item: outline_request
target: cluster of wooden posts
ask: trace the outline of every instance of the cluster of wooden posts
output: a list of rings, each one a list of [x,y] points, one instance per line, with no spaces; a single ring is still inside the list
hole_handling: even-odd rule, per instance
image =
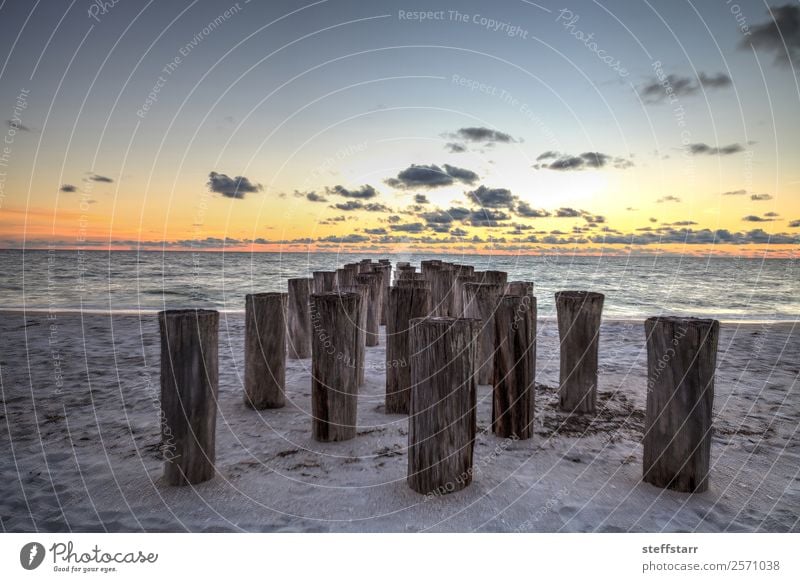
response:
[[[341,441],[356,438],[358,390],[364,382],[365,346],[379,345],[379,325],[386,325],[386,413],[408,414],[408,485],[421,494],[454,492],[471,484],[476,427],[476,383],[493,385],[492,432],[502,438],[529,439],[533,434],[536,361],[537,307],[533,281],[507,281],[507,273],[433,260],[422,261],[419,271],[408,263],[366,259],[333,271],[313,272],[313,278],[288,279],[288,293],[259,293],[245,296],[244,399],[255,410],[285,406],[285,360],[311,358],[312,436],[320,442]],[[690,318],[652,317],[645,324],[648,358],[647,402],[643,465],[644,481],[660,487],[689,492],[705,491],[708,480],[718,321]],[[211,310],[191,309],[160,312],[162,437],[166,482],[176,485],[196,484],[214,476],[218,375],[218,312]],[[594,414],[597,406],[598,348],[604,295],[585,291],[562,291],[555,294],[560,342],[560,408],[568,414]]]

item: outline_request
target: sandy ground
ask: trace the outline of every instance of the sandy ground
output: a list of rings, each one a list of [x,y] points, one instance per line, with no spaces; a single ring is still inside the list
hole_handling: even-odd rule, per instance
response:
[[[287,392],[290,402],[284,409],[257,412],[244,407],[241,388],[243,315],[222,315],[220,345],[220,398],[217,431],[217,478],[194,488],[170,488],[160,482],[158,402],[159,344],[156,316],[55,314],[0,313],[2,404],[0,411],[0,524],[5,531],[271,531],[800,531],[800,458],[798,376],[800,372],[800,328],[791,324],[722,325],[719,349],[710,491],[696,495],[677,494],[640,483],[646,358],[642,322],[604,322],[601,341],[600,411],[595,417],[570,417],[557,411],[558,345],[555,321],[540,320],[537,365],[537,431],[529,441],[506,441],[486,432],[491,412],[490,387],[480,385],[474,482],[462,492],[426,500],[406,486],[407,419],[383,413],[383,345],[368,349],[368,383],[360,393],[358,438],[344,443],[320,444],[310,439],[310,360],[288,361]]]

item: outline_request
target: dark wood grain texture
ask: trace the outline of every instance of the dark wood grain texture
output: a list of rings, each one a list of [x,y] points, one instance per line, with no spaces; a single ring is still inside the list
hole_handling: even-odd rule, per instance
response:
[[[673,317],[654,317],[646,320],[645,325],[648,359],[648,380],[643,462],[643,480],[653,485],[678,491],[697,493],[707,491],[711,452],[713,399],[719,324],[717,320]]]
[[[311,357],[311,341],[310,296],[312,292],[313,279],[305,278],[288,279],[288,293],[287,358],[292,359],[305,359]]]
[[[481,320],[478,335],[478,344],[476,364],[478,384],[491,384],[493,375],[493,357],[495,346],[495,334],[494,315],[498,302],[504,291],[504,283],[464,283],[462,287],[463,293],[464,317]]]
[[[594,413],[596,408],[598,371],[598,349],[601,318],[604,299],[603,294],[584,291],[562,291],[555,294],[560,342],[560,405],[562,410],[578,413]]]
[[[422,494],[452,493],[468,486],[472,479],[473,452],[476,429],[476,389],[474,371],[476,346],[477,322],[467,319],[441,318],[412,319],[410,333],[411,371],[411,391],[409,418],[408,484],[415,491]]]
[[[245,299],[244,396],[245,404],[255,409],[279,408],[285,406],[286,333],[287,305],[287,293],[259,293],[246,295]]]
[[[358,356],[358,326],[352,324],[359,319],[361,296],[355,293],[332,292],[312,295],[313,312],[314,316],[312,342],[312,435],[315,440],[323,442],[350,440],[356,436],[357,420],[358,370],[356,364]]]
[[[395,286],[390,288],[387,309],[386,344],[386,393],[385,408],[387,413],[408,414],[409,408],[411,379],[409,345],[409,329],[411,319],[423,318],[429,314],[430,293],[426,282],[417,282],[417,285]]]
[[[158,315],[161,341],[160,381],[161,385],[161,419],[162,447],[165,459],[164,480],[167,484],[179,486],[198,484],[215,477],[215,436],[218,390],[218,338],[219,316],[217,311],[188,309],[163,311]]]
[[[531,295],[505,295],[500,299],[494,316],[496,349],[494,356],[492,430],[497,437],[508,438],[527,439],[533,437],[536,360],[536,320],[537,312],[536,299]]]

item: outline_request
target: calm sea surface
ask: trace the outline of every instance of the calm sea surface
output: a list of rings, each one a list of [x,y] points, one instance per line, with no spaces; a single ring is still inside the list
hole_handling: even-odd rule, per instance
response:
[[[311,254],[179,252],[145,252],[11,251],[0,251],[0,309],[42,309],[128,312],[155,311],[167,308],[208,307],[226,311],[243,311],[245,293],[264,291],[286,291],[286,278],[309,276],[314,270],[331,270],[366,257],[377,259],[380,255],[320,253]],[[421,259],[433,258],[473,265],[478,269],[506,270],[510,280],[534,280],[540,316],[553,316],[553,292],[564,289],[585,289],[605,293],[605,318],[641,318],[662,313],[714,317],[727,321],[800,321],[800,261],[780,260],[661,257],[614,258],[610,257],[501,256],[404,254],[389,256],[393,263],[405,260],[417,265]]]

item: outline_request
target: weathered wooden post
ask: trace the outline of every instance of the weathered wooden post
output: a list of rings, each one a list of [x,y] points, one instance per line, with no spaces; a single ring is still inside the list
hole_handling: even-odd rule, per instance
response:
[[[424,276],[427,280],[431,281],[431,272],[440,268],[442,263],[440,260],[433,259],[431,260],[425,260],[421,261],[420,266],[420,271]]]
[[[398,265],[397,269],[395,273],[395,282],[400,280],[413,278],[413,276],[416,272],[416,267],[408,265],[404,266]]]
[[[391,263],[378,262],[380,264],[373,266],[373,271],[371,271],[381,275],[381,301],[380,324],[385,326],[386,322],[386,306],[388,302],[388,295],[391,279],[392,268]]]
[[[285,406],[286,321],[287,317],[287,294],[271,292],[245,295],[245,331],[244,396],[245,404],[255,409],[278,408]]]
[[[471,483],[473,470],[473,452],[476,429],[476,388],[474,375],[477,327],[480,323],[467,319],[443,318],[411,319],[410,337],[411,393],[409,406],[408,453],[408,484],[415,491],[422,494],[445,494],[463,489]]]
[[[358,264],[358,274],[367,273],[372,273],[374,265],[370,259],[362,259]]]
[[[165,459],[164,480],[168,485],[192,485],[211,479],[215,473],[215,434],[218,388],[218,333],[219,313],[213,310],[188,309],[163,311],[158,314],[161,342],[160,382],[161,386],[161,442]]]
[[[476,364],[477,380],[479,384],[491,384],[493,375],[493,356],[495,348],[495,333],[494,314],[499,300],[503,293],[504,285],[488,283],[464,283],[463,288],[463,300],[465,317],[481,320],[478,335],[478,344]]]
[[[499,301],[495,315],[496,349],[494,356],[492,427],[495,436],[506,438],[529,439],[533,435],[536,357],[536,322],[537,312],[536,299],[531,295],[504,295]]]
[[[354,280],[355,274],[352,269],[342,268],[344,269],[338,269],[335,271],[336,275],[334,288],[337,287],[345,287],[350,286],[354,284]]]
[[[313,288],[312,292],[315,294],[319,294],[327,292],[333,291],[336,284],[336,271],[317,271],[312,273],[313,279]]]
[[[534,283],[527,281],[511,281],[506,284],[505,294],[523,296],[527,295],[531,296],[534,295]]]
[[[453,302],[453,317],[464,317],[463,284],[471,282],[476,282],[476,277],[472,274],[460,274],[455,277],[454,283]]]
[[[323,442],[348,440],[356,437],[358,378],[358,371],[354,364],[358,356],[358,327],[352,323],[358,321],[361,298],[357,293],[332,292],[311,295],[316,319],[312,345],[312,435],[315,440]]]
[[[432,269],[430,272],[431,277],[432,295],[431,301],[433,314],[435,316],[450,317],[454,316],[453,295],[455,272],[449,264],[443,264],[437,269]]]
[[[507,278],[508,276],[506,272],[494,270],[487,270],[481,272],[481,276],[477,278],[479,282],[493,284],[500,284],[504,286],[507,282]]]
[[[358,385],[361,386],[365,384],[365,361],[366,333],[370,290],[368,286],[355,283],[349,286],[337,287],[337,291],[347,293],[357,293],[360,297],[359,319],[349,324],[358,327],[358,346],[356,362],[353,364],[357,367],[358,381]]]
[[[310,298],[312,289],[313,279],[305,278],[288,279],[288,324],[287,328],[288,348],[287,357],[291,359],[303,359],[311,357],[311,339]]]
[[[648,381],[643,460],[644,481],[659,487],[684,492],[702,492],[707,491],[712,433],[712,414],[719,322],[715,320],[673,317],[651,317],[645,323],[648,358]]]
[[[409,410],[410,390],[410,379],[409,328],[411,319],[427,317],[429,308],[430,292],[426,282],[408,282],[404,285],[391,287],[389,291],[389,299],[387,305],[386,348],[386,413],[407,414]]]
[[[604,294],[584,291],[562,291],[555,294],[560,342],[560,405],[563,411],[581,413],[593,413],[596,407],[598,368],[598,349],[601,317],[604,300]]]
[[[355,276],[355,283],[368,286],[369,290],[369,297],[367,313],[366,338],[366,347],[377,346],[379,341],[380,314],[382,307],[382,275],[378,273],[363,273]]]

